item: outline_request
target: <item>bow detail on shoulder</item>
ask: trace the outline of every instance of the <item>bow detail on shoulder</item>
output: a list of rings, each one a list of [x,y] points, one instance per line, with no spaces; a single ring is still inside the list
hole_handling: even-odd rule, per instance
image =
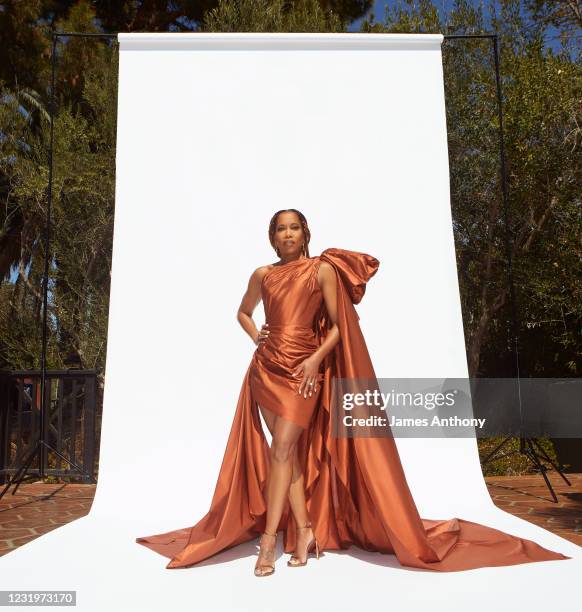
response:
[[[358,304],[362,299],[365,293],[366,287],[366,283],[372,278],[379,268],[380,262],[371,255],[354,251],[338,248],[328,248],[321,253],[320,259],[331,264],[336,268],[353,304]]]

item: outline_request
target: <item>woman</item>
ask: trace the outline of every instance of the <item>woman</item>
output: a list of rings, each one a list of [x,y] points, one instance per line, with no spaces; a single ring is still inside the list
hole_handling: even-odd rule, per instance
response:
[[[288,498],[298,531],[295,554],[288,561],[289,567],[305,566],[308,552],[313,545],[319,558],[318,543],[310,523],[306,504],[302,468],[297,455],[297,443],[302,432],[308,428],[318,398],[319,384],[323,376],[319,369],[323,360],[341,339],[336,321],[337,283],[333,268],[328,262],[309,258],[309,230],[303,214],[293,211],[280,211],[271,220],[269,233],[270,241],[280,259],[277,264],[260,268],[253,274],[238,313],[240,324],[259,346],[251,373],[250,386],[272,437],[267,494],[266,528],[261,537],[259,554],[255,568],[255,576],[267,576],[274,572],[274,556],[276,533]],[[320,345],[312,322],[323,300],[333,325]],[[268,322],[258,334],[252,318],[254,309],[262,297],[263,288]]]
[[[281,261],[254,270],[240,306],[237,319],[258,346],[245,375],[210,510],[195,526],[136,539],[140,543],[170,558],[167,569],[189,566],[262,533],[254,574],[267,577],[275,572],[275,547],[278,530],[284,531],[284,551],[293,553],[287,564],[292,567],[305,566],[310,551],[346,549],[353,544],[367,550],[396,554],[400,564],[445,572],[570,557],[546,549],[533,542],[463,519],[435,520],[421,519],[408,487],[392,436],[352,437],[335,435],[332,425],[335,411],[332,393],[332,379],[376,379],[354,306],[364,295],[367,281],[378,271],[379,261],[367,254],[330,247],[314,258],[309,256],[310,231],[304,215],[295,209],[279,210],[270,221],[269,239]],[[251,315],[262,298],[267,322],[258,332]],[[260,410],[273,441],[269,448],[259,418]]]

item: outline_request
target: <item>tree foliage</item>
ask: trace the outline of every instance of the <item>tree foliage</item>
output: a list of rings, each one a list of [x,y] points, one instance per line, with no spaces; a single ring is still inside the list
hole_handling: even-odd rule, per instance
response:
[[[370,16],[361,24],[361,32],[438,32],[449,34],[497,32],[499,45],[509,203],[505,211],[499,164],[499,122],[491,40],[446,40],[443,49],[453,219],[470,376],[510,376],[516,374],[510,328],[511,316],[506,239],[513,245],[512,272],[515,283],[521,376],[581,376],[582,339],[582,267],[580,173],[582,84],[579,47],[580,3],[507,0],[481,3],[477,8],[467,0],[459,0],[444,14],[440,3],[423,0],[401,0],[389,8],[380,23]],[[146,2],[15,0],[2,3],[0,62],[0,279],[0,367],[38,369],[40,361],[44,236],[47,205],[51,31],[107,32],[114,31],[169,31],[342,32],[371,8],[372,1],[267,0]],[[57,47],[54,168],[49,294],[49,368],[72,367],[97,368],[102,383],[104,373],[114,208],[114,174],[117,90],[117,49],[112,39],[60,38]],[[555,50],[544,43],[550,29],[557,30],[563,48]]]

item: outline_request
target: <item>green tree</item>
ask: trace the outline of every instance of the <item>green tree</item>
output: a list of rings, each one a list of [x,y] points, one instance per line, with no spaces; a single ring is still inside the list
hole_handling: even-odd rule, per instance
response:
[[[440,2],[402,0],[389,7],[382,22],[363,20],[361,32],[440,32],[446,34],[498,32],[499,41],[509,195],[509,228],[514,247],[513,269],[517,298],[522,376],[580,376],[582,305],[579,279],[582,275],[580,176],[581,74],[579,46],[580,2],[499,0],[475,6],[467,0],[457,0],[452,9],[443,13]],[[160,3],[152,2],[13,0],[0,4],[0,93],[0,294],[0,367],[29,369],[40,365],[44,228],[47,204],[51,30],[100,33],[108,31],[341,32],[370,8],[371,1],[253,0]],[[117,99],[117,55],[115,42],[102,39],[60,38],[57,49],[53,207],[49,291],[49,368],[79,366],[104,372],[114,204],[115,119]],[[510,319],[504,215],[499,168],[499,125],[491,44],[490,40],[445,41],[443,49],[452,208],[470,376],[508,376],[515,372],[507,323]],[[551,29],[556,27],[563,47],[555,52],[544,44]]]

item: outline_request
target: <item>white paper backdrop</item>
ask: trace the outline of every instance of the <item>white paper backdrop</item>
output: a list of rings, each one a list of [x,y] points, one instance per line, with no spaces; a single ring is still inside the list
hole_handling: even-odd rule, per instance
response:
[[[535,541],[576,559],[446,574],[402,569],[394,557],[358,550],[330,553],[301,571],[287,570],[282,558],[273,577],[258,583],[253,574],[255,543],[247,543],[186,570],[165,570],[167,559],[135,543],[134,538],[192,525],[207,513],[243,378],[255,347],[236,321],[236,312],[253,269],[277,259],[267,240],[268,220],[277,209],[294,207],[306,214],[312,233],[311,256],[333,246],[374,254],[382,263],[357,310],[378,377],[467,377],[467,372],[451,217],[441,47],[442,35],[368,34],[121,34],[114,248],[99,483],[91,514],[0,558],[2,588],[77,588],[81,610],[102,610],[105,605],[127,610],[224,610],[318,609],[324,604],[339,610],[385,605],[395,609],[489,609],[499,599],[538,606],[566,601],[574,572],[581,572],[580,548],[544,530],[501,511],[492,504],[480,471],[475,439],[396,439],[408,480],[422,517],[471,519]],[[261,304],[255,312],[258,327],[264,320]]]

